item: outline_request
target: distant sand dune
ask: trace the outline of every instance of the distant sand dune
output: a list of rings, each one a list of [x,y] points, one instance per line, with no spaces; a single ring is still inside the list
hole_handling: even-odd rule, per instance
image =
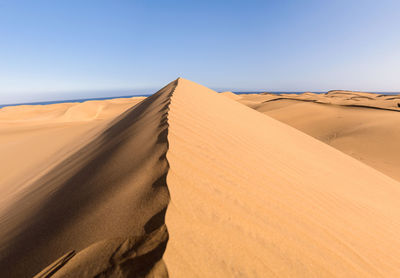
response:
[[[326,94],[315,94],[309,93],[305,95],[277,96],[265,95],[257,96],[237,95],[236,100],[256,110],[294,127],[326,143],[400,181],[400,149],[398,145],[400,139],[400,110],[394,107],[393,100],[400,96],[394,96],[355,92],[339,91],[332,91]],[[329,98],[334,95],[338,96],[340,100]],[[354,96],[360,99],[355,101]]]
[[[0,182],[0,277],[144,277],[279,277],[400,277],[400,183],[359,161],[296,129],[239,103],[243,101],[230,93],[223,95],[180,77],[146,100],[129,100],[125,102],[100,101],[51,107],[30,107],[0,110],[0,143],[7,145],[1,149],[13,166],[7,168],[7,160],[2,161],[4,177]],[[326,133],[332,142],[345,138],[359,140],[360,130],[378,129],[395,112],[285,100],[261,103],[275,97],[268,95],[249,96],[245,102],[258,110],[266,108],[264,113],[274,113],[300,105],[312,105],[315,109],[302,117],[325,115],[320,111],[326,109],[328,116],[337,115],[337,108],[378,116],[380,120],[346,130],[348,136]],[[304,98],[312,98],[313,94],[304,94]]]
[[[4,125],[5,123],[16,124],[38,123],[47,124],[50,122],[58,122],[85,121],[99,119],[106,119],[108,116],[113,118],[124,110],[128,109],[138,102],[142,101],[146,97],[135,97],[131,98],[126,98],[112,99],[97,101],[96,100],[86,101],[82,103],[61,103],[46,105],[29,105],[7,106],[0,109],[0,124]]]

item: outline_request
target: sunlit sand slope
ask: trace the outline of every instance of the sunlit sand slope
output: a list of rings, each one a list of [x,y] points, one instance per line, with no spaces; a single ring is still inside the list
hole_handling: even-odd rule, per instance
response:
[[[387,175],[400,181],[400,108],[396,108],[400,100],[400,95],[383,95],[366,93],[342,91],[332,91],[326,94],[319,94],[307,93],[299,95],[273,95],[269,94],[261,95],[234,95],[236,100],[258,111],[274,118],[298,129],[377,169]],[[233,98],[228,93],[224,95]]]
[[[170,239],[164,257],[171,277],[400,277],[400,184],[374,169],[299,131],[190,81],[179,79],[177,87],[172,97],[169,116],[169,149],[167,156],[170,166],[167,181],[171,196],[166,218]]]

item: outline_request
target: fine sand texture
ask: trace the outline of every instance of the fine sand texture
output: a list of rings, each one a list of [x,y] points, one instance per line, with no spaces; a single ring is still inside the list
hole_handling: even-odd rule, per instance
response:
[[[0,277],[161,277],[400,277],[400,183],[366,164],[290,126],[238,102],[242,100],[233,95],[226,96],[180,77],[147,99],[127,99],[111,105],[103,101],[78,104],[61,104],[39,107],[11,107],[0,109],[0,136],[13,166],[7,166],[7,161],[3,160],[5,178],[0,181]],[[64,116],[72,108],[72,114]]]
[[[400,273],[400,224],[398,220],[400,215],[400,183],[345,154],[299,131],[190,81],[180,80],[171,101],[169,120],[169,149],[167,156],[170,166],[167,181],[171,196],[171,200],[165,220],[171,237],[164,257],[171,277],[398,277]]]
[[[290,94],[283,94],[237,95],[227,92],[223,94],[258,111],[296,128],[353,157],[400,181],[400,109],[397,105],[400,101],[400,95],[385,95],[345,91],[331,91],[326,94],[305,93],[300,95]]]

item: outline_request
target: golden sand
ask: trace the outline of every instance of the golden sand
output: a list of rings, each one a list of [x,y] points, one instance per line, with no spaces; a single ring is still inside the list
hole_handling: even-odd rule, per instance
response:
[[[393,136],[400,136],[397,128],[398,112],[384,100],[368,100],[360,106],[374,105],[380,109],[366,108],[349,104],[356,96],[333,92],[314,102],[313,94],[298,96],[311,101],[293,100],[293,96],[219,94],[193,82],[180,78],[169,84],[151,97],[36,106],[7,107],[0,109],[0,152],[2,156],[0,174],[0,277],[97,277],[237,277],[400,277],[400,183],[387,175],[396,178],[397,160],[389,155]]]

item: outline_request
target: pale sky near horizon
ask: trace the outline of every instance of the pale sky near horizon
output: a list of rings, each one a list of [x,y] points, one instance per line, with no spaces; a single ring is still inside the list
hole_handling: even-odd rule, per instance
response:
[[[0,0],[0,103],[9,103],[117,95],[121,92],[144,93],[151,92],[180,76],[218,90],[249,91],[324,91],[332,89],[342,89],[372,91],[400,91],[400,0],[316,0],[232,1],[208,0],[199,1],[125,0],[70,0],[58,1]]]

